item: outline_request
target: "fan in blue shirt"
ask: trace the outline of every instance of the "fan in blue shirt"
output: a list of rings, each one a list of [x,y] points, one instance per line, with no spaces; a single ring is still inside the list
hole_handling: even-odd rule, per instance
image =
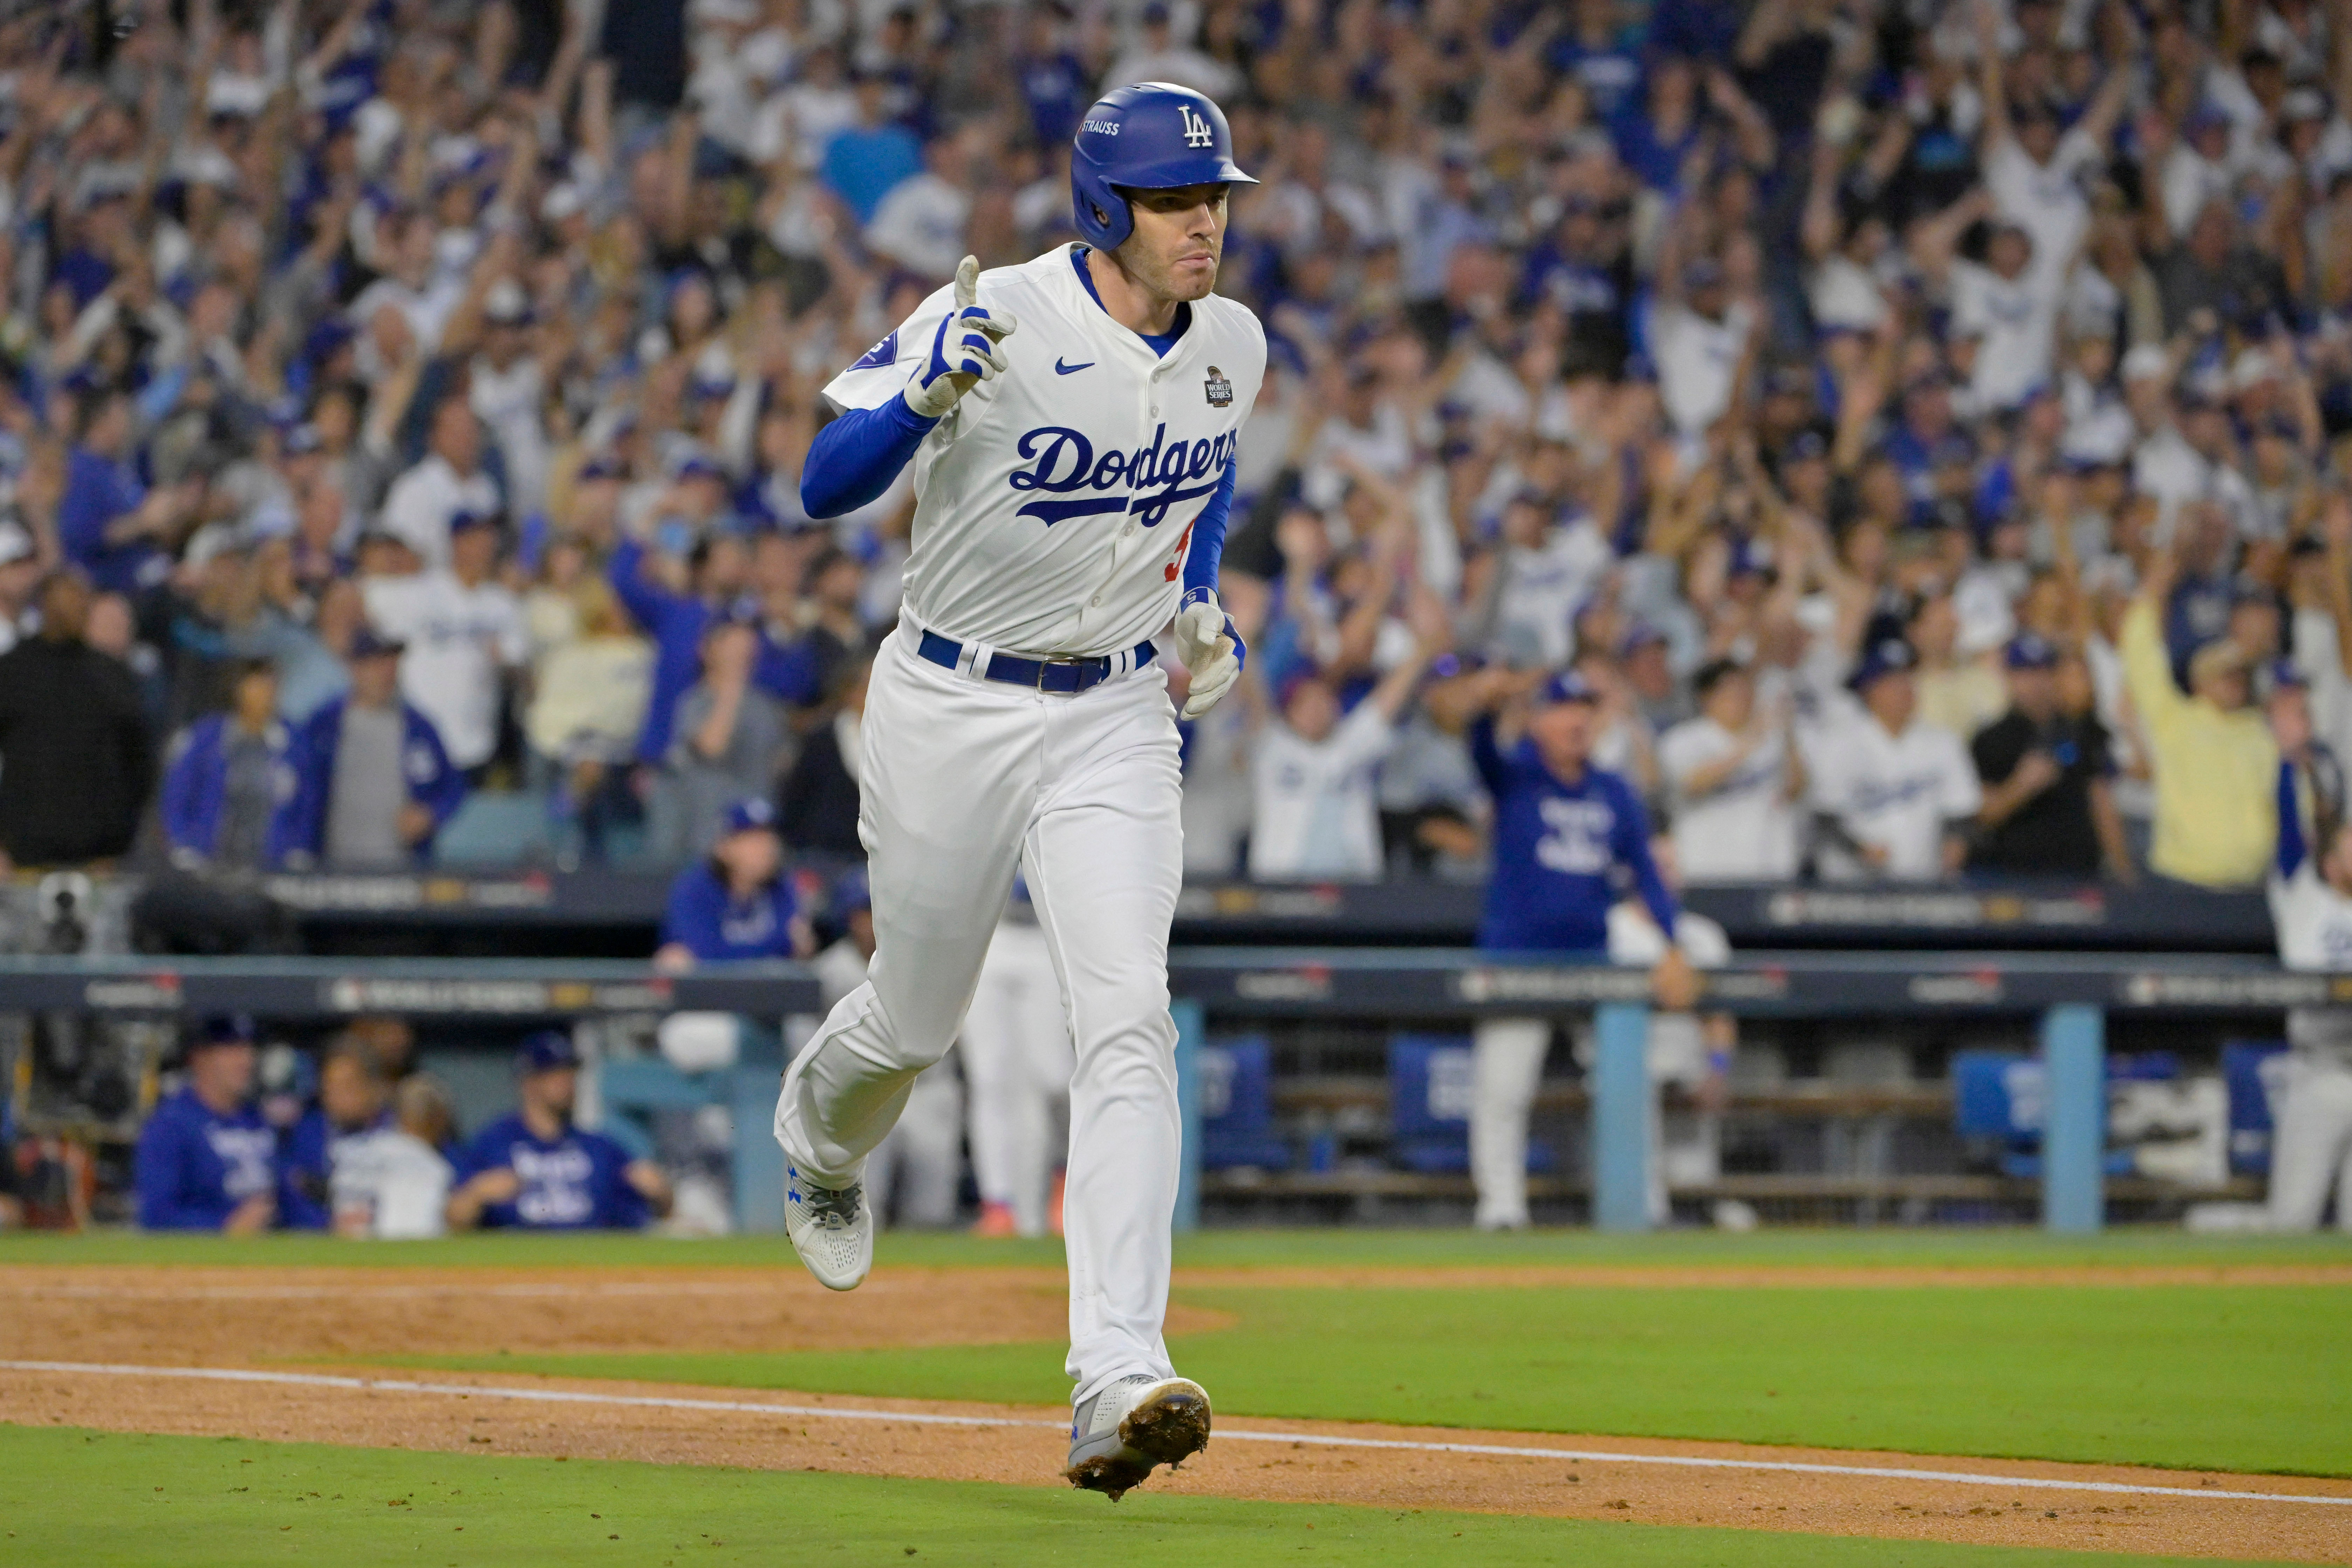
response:
[[[242,1017],[209,1019],[186,1047],[186,1087],[157,1106],[141,1132],[134,1161],[139,1224],[148,1230],[206,1230],[246,1236],[268,1229],[277,1218],[277,1136],[251,1103],[258,1059],[251,1023]]]
[[[520,1110],[486,1128],[466,1145],[456,1160],[457,1184],[447,1204],[448,1228],[621,1229],[642,1227],[651,1216],[668,1213],[672,1195],[667,1179],[652,1161],[633,1159],[614,1139],[572,1126],[579,1058],[568,1035],[549,1030],[526,1038],[517,1055]]]
[[[762,797],[745,797],[730,808],[722,833],[706,859],[683,870],[673,883],[663,924],[662,943],[654,961],[665,970],[681,971],[702,962],[794,958],[814,951],[814,936],[782,873],[782,850],[774,806]]]
[[[1473,759],[1495,804],[1493,867],[1479,932],[1480,948],[1498,952],[1568,952],[1605,960],[1608,911],[1630,881],[1664,932],[1675,931],[1678,908],[1652,858],[1648,816],[1634,791],[1622,777],[1590,763],[1600,699],[1585,679],[1571,671],[1552,675],[1538,691],[1520,733],[1506,744],[1491,711],[1475,721],[1470,734]],[[1687,1009],[1696,995],[1696,973],[1678,947],[1671,947],[1653,973],[1662,1006]],[[1506,694],[1512,678],[1498,670],[1486,687],[1490,704]]]

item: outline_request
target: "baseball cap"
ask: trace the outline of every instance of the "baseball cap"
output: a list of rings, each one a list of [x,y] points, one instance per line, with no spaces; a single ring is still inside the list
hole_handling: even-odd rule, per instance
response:
[[[255,1043],[257,1032],[251,1016],[244,1015],[220,1015],[205,1018],[185,1045],[190,1052],[212,1047]]]
[[[577,184],[568,181],[556,184],[549,189],[541,205],[541,218],[547,223],[560,223],[584,210],[586,204],[584,196]]]
[[[728,477],[725,469],[716,459],[704,453],[697,452],[686,457],[677,464],[674,477],[677,481],[701,478],[713,479],[724,483]]]
[[[527,324],[533,317],[529,299],[520,285],[511,279],[501,279],[491,285],[485,297],[482,309],[484,319],[495,326],[513,326]]]
[[[2057,650],[2047,639],[2034,633],[2023,631],[2007,644],[2004,658],[2007,668],[2013,670],[2048,670],[2054,668],[2058,660]]]
[[[362,626],[353,634],[348,657],[353,660],[382,657],[397,657],[404,651],[404,643],[381,632],[370,626]]]
[[[496,529],[500,520],[496,512],[462,510],[453,515],[449,523],[449,531],[453,537],[460,533],[484,529]]]
[[[1571,668],[1554,673],[1546,682],[1539,692],[1539,703],[1546,706],[1562,703],[1596,704],[1599,700],[1599,693],[1582,675]]]
[[[2126,353],[2120,366],[2121,378],[2126,383],[2145,379],[2168,379],[2174,372],[2170,356],[2166,348],[2155,343],[2143,343],[2135,346]]]
[[[515,1068],[519,1074],[525,1075],[578,1068],[582,1060],[570,1036],[559,1030],[543,1030],[530,1035],[521,1041],[516,1052]]]
[[[1780,462],[1783,467],[1795,463],[1823,460],[1828,454],[1828,444],[1821,432],[1813,428],[1798,431],[1781,448]]]
[[[2270,684],[2273,689],[2293,688],[2299,689],[2308,687],[2309,681],[2298,665],[2291,658],[2281,658],[2273,661],[2268,669]]]
[[[1431,660],[1428,668],[1432,680],[1450,679],[1481,669],[1485,661],[1476,652],[1450,651],[1439,655]]]
[[[767,799],[758,796],[747,796],[737,801],[729,808],[724,820],[724,834],[728,836],[752,831],[773,831],[776,826],[776,814],[773,805]]]
[[[576,479],[579,483],[616,479],[625,477],[625,468],[618,458],[607,453],[592,457],[577,470]]]
[[[1727,575],[1730,577],[1751,576],[1769,576],[1773,574],[1774,565],[1770,546],[1763,542],[1749,538],[1740,538],[1734,542],[1727,567]]]
[[[1847,682],[1849,689],[1858,694],[1865,692],[1879,680],[1889,675],[1906,672],[1916,667],[1916,653],[1906,639],[1886,637],[1872,644]]]
[[[1621,639],[1618,654],[1621,658],[1650,647],[1666,645],[1670,640],[1663,631],[1649,623],[1637,619],[1632,623]]]

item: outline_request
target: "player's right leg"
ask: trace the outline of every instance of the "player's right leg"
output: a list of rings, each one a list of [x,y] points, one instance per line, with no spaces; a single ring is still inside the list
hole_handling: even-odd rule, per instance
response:
[[[1475,1224],[1486,1229],[1525,1227],[1528,1222],[1525,1164],[1529,1118],[1551,1032],[1548,1020],[1491,1017],[1478,1023],[1474,1037],[1472,1102],[1470,1122],[1470,1160],[1476,1194]]]
[[[866,847],[877,947],[866,982],[840,1001],[786,1073],[774,1125],[788,1166],[787,1231],[813,1273],[832,1289],[850,1289],[862,1279],[871,1259],[871,1215],[858,1189],[865,1158],[896,1123],[915,1077],[946,1054],[964,1016],[992,930],[1010,891],[1020,843],[1035,795],[1042,700],[1014,689],[972,681],[919,660],[895,632],[877,654],[862,728],[860,835]]]

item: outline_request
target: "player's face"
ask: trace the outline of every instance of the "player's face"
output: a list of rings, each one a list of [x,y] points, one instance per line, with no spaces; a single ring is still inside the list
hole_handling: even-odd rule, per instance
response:
[[[1128,193],[1134,230],[1114,253],[1127,272],[1150,293],[1171,300],[1189,301],[1205,298],[1214,288],[1227,221],[1227,188],[1223,183],[1159,190],[1138,190]]]
[[[1548,766],[1556,772],[1580,770],[1589,758],[1596,713],[1593,704],[1579,700],[1547,703],[1535,710],[1528,721],[1528,731]]]
[[[203,1098],[218,1102],[240,1103],[251,1095],[257,1073],[257,1051],[252,1044],[239,1042],[210,1045],[189,1059],[190,1076],[196,1080]]]
[[[2333,890],[2343,896],[2352,897],[2352,827],[2339,827],[2335,835],[2330,847],[2320,868],[2323,876]]]
[[[1339,704],[1328,686],[1318,680],[1301,681],[1286,708],[1285,718],[1295,732],[1310,743],[1318,742],[1329,735],[1339,721]]]
[[[572,1111],[576,1096],[577,1071],[571,1068],[558,1068],[532,1074],[523,1081],[527,1096],[542,1109],[552,1113],[560,1119],[568,1121]]]
[[[1906,672],[1898,671],[1882,676],[1871,684],[1864,695],[1865,706],[1889,732],[1899,732],[1907,727],[1916,708],[1916,695],[1913,678]]]
[[[1708,693],[1705,704],[1708,716],[1724,728],[1738,731],[1745,727],[1753,712],[1755,690],[1752,678],[1744,673],[1732,673],[1723,677]]]
[[[383,1096],[381,1086],[357,1063],[341,1057],[331,1058],[321,1072],[320,1085],[320,1105],[331,1121],[341,1127],[360,1127],[373,1120],[382,1109]]]

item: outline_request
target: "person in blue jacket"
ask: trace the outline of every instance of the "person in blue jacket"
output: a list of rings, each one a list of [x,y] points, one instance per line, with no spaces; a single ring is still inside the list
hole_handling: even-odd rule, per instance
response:
[[[701,641],[709,624],[745,589],[749,562],[740,541],[726,533],[710,533],[693,542],[688,563],[688,588],[683,592],[663,582],[642,541],[625,537],[608,561],[608,579],[618,598],[655,647],[656,656],[650,697],[636,753],[641,762],[657,767],[667,754],[677,704],[699,676]]]
[[[281,841],[283,859],[295,865],[387,866],[428,858],[434,837],[465,797],[465,778],[452,765],[432,722],[400,698],[397,679],[403,646],[364,626],[354,636],[348,658],[352,684],[347,695],[331,700],[299,728],[293,750],[297,784]]]
[[[279,1217],[287,1228],[321,1230],[333,1226],[331,1180],[339,1143],[392,1125],[391,1086],[373,1053],[361,1041],[346,1038],[330,1047],[320,1066],[317,1101],[282,1138],[279,1152]]]
[[[636,750],[640,763],[658,767],[667,756],[678,704],[700,677],[702,638],[714,620],[732,611],[750,584],[750,558],[740,537],[712,531],[694,542],[688,556],[688,591],[680,591],[661,581],[661,570],[640,540],[625,537],[613,553],[606,571],[616,595],[656,647],[655,668],[645,724]],[[763,626],[752,673],[752,683],[791,707],[805,708],[819,700],[824,672],[814,649],[804,637],[780,642]]]
[[[1648,817],[1632,784],[1591,763],[1601,697],[1573,670],[1552,675],[1539,689],[1516,735],[1503,735],[1492,709],[1516,683],[1509,672],[1493,671],[1484,689],[1489,710],[1475,720],[1469,734],[1472,759],[1494,803],[1493,865],[1477,940],[1481,949],[1495,953],[1558,955],[1606,963],[1609,909],[1632,887],[1663,931],[1674,932],[1679,910],[1652,856]],[[1471,1168],[1477,1191],[1476,1223],[1483,1228],[1518,1228],[1528,1224],[1525,1180],[1527,1126],[1553,1027],[1545,1018],[1486,1018],[1475,1032]],[[1685,1012],[1696,998],[1696,973],[1679,946],[1670,946],[1652,974],[1661,1007]]]
[[[488,1126],[462,1149],[455,1161],[457,1184],[448,1200],[445,1217],[452,1232],[481,1227],[543,1229],[637,1228],[670,1209],[671,1191],[666,1176],[652,1161],[634,1160],[615,1140],[572,1125],[579,1058],[568,1035],[548,1030],[526,1037],[517,1055],[519,1110]]]
[[[140,1133],[134,1166],[139,1223],[144,1229],[213,1231],[247,1236],[269,1229],[277,1219],[277,1135],[252,1102],[258,1060],[252,1024],[240,1016],[207,1020],[185,1047],[185,1087],[156,1107]]]
[[[235,675],[230,710],[196,720],[174,741],[160,790],[159,815],[173,862],[189,868],[210,866],[249,870],[276,865],[284,858],[298,783],[292,730],[277,717],[278,681],[274,667],[264,659],[240,665]]]
[[[681,871],[671,889],[656,963],[668,971],[689,968],[698,962],[803,957],[814,948],[812,927],[798,912],[793,892],[782,874],[782,847],[773,805],[762,797],[746,797],[729,809],[724,830],[706,859]]]

